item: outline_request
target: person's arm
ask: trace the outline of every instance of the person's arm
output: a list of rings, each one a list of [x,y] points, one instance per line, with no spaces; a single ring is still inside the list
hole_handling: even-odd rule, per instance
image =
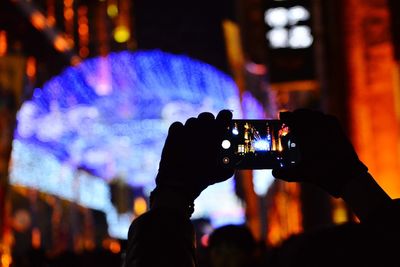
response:
[[[195,252],[195,239],[193,227],[189,219],[194,209],[194,201],[205,188],[214,183],[223,181],[233,176],[233,169],[227,169],[218,163],[219,150],[226,128],[232,117],[232,113],[225,110],[220,112],[216,118],[210,113],[202,113],[196,118],[190,118],[184,125],[178,122],[171,125],[163,150],[156,180],[156,187],[151,194],[150,202],[150,211],[139,217],[131,224],[128,236],[128,242],[125,260],[125,267],[144,267],[157,266],[192,267],[196,265]]]
[[[357,179],[351,179],[344,186],[341,197],[348,205],[357,216],[361,222],[367,225],[384,240],[398,244],[400,241],[400,202],[397,200],[393,200],[379,185],[369,173],[364,173]]]
[[[281,118],[290,126],[300,151],[301,158],[299,164],[293,168],[287,169],[273,169],[274,176],[287,181],[306,182],[316,184],[336,198],[342,198],[354,212],[361,222],[380,232],[384,236],[393,240],[400,241],[399,227],[400,223],[400,206],[394,202],[378,184],[370,174],[367,167],[360,161],[351,143],[343,131],[338,121],[335,117],[315,111],[302,109],[291,112],[282,113]]]
[[[354,179],[350,179],[344,186],[341,197],[349,206],[361,221],[365,221],[375,215],[377,211],[383,207],[388,206],[392,204],[392,199],[388,195],[377,183],[371,175],[367,172],[360,174],[360,177]]]
[[[187,215],[180,211],[173,208],[161,207],[163,208],[153,208],[148,212],[137,218],[131,225],[128,235],[128,242],[125,263],[125,267],[153,267],[166,266],[195,267],[195,239],[193,227]]]

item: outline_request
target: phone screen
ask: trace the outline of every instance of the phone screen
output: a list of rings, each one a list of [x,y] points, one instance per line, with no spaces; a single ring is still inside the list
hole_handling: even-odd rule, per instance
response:
[[[289,166],[297,163],[298,159],[298,152],[296,148],[296,144],[288,126],[279,120],[232,120],[232,124],[228,127],[226,137],[222,143],[223,159],[222,157],[223,164],[239,169],[269,169]]]

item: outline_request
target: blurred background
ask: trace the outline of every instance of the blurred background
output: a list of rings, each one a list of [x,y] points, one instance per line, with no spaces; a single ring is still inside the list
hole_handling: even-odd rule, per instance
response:
[[[400,197],[399,156],[400,81],[399,76],[400,41],[399,20],[400,2],[386,0],[206,0],[193,2],[180,0],[1,0],[0,5],[0,266],[122,266],[128,228],[132,220],[147,210],[162,147],[169,125],[175,121],[182,121],[203,111],[217,112],[222,109],[232,109],[235,118],[264,119],[278,118],[279,112],[303,107],[322,110],[338,117],[359,154],[381,186],[394,198]],[[217,227],[228,224],[246,224],[258,242],[274,248],[293,234],[318,228],[358,220],[343,202],[310,185],[290,184],[274,180],[269,170],[238,172],[233,179],[209,188],[196,201],[196,211],[192,217],[198,236],[199,248],[206,247],[208,235]]]

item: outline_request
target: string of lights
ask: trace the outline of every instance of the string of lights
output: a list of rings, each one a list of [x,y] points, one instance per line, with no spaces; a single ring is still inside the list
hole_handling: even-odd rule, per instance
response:
[[[114,235],[125,237],[132,215],[118,215],[111,208],[109,193],[105,186],[114,179],[121,179],[131,186],[142,187],[147,194],[154,186],[154,178],[157,171],[159,158],[169,125],[174,121],[183,121],[204,111],[210,111],[215,114],[222,109],[232,109],[235,117],[242,118],[242,109],[236,84],[230,77],[211,66],[182,55],[172,55],[159,50],[111,53],[106,57],[91,58],[76,66],[67,68],[64,72],[50,80],[41,88],[35,89],[32,99],[24,103],[17,115],[17,124],[12,155],[11,183],[27,186],[65,198],[93,208],[104,210],[107,214],[108,223]],[[243,208],[233,192],[233,181],[231,180],[215,187],[198,200],[195,217],[211,215],[213,223],[243,222]],[[79,192],[73,189],[77,172],[83,168],[94,179],[80,175]],[[216,193],[220,202],[226,203],[218,208],[210,201]],[[247,112],[254,114],[260,110],[249,99],[250,107]]]

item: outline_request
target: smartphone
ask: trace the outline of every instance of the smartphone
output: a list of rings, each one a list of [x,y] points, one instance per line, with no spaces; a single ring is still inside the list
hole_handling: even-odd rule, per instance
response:
[[[221,160],[223,165],[237,169],[264,169],[285,168],[295,165],[299,160],[299,152],[294,137],[286,124],[279,120],[233,120],[228,128],[225,137],[222,142],[221,146],[222,156]]]

